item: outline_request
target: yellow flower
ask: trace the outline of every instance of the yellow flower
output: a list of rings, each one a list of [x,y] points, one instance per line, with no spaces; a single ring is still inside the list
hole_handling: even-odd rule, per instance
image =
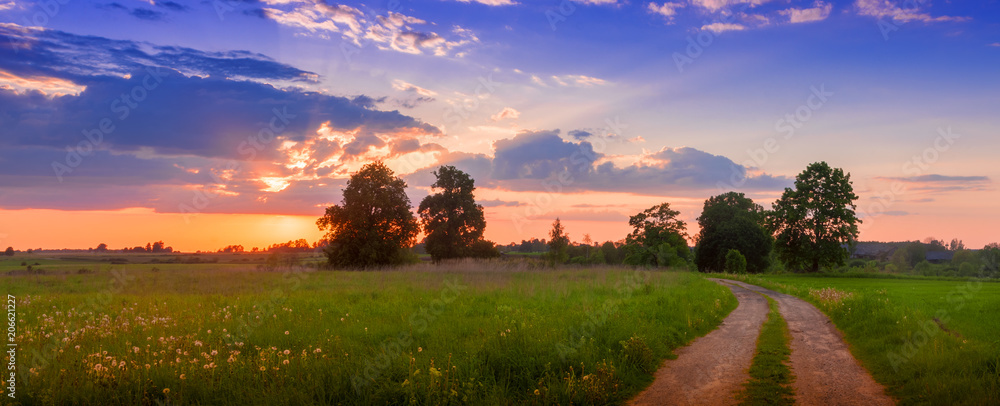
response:
[[[169,394],[170,390],[169,388],[164,388],[163,393],[165,394]]]
[[[285,331],[284,333],[285,335],[289,335],[291,333],[289,331]]]
[[[540,395],[540,391],[537,389],[534,390],[534,395]]]
[[[185,380],[186,378],[186,374],[182,374],[178,377],[182,380]]]
[[[418,352],[422,352],[422,347],[418,347]]]
[[[265,366],[261,366],[260,369],[260,371],[265,371],[266,367]]]

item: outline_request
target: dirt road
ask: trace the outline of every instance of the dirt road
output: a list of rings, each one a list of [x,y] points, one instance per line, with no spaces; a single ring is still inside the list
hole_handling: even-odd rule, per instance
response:
[[[720,327],[677,351],[677,360],[667,360],[656,373],[654,383],[632,401],[631,405],[730,405],[736,403],[734,396],[749,377],[747,372],[754,354],[757,337],[768,312],[767,301],[760,295],[741,287],[723,284],[732,291],[739,301],[738,307],[721,323]]]
[[[840,333],[824,314],[806,301],[753,285],[731,280],[709,279],[730,288],[739,301],[739,305],[723,322],[718,329],[677,351],[678,359],[666,361],[656,374],[653,384],[632,401],[631,405],[730,405],[736,403],[735,397],[749,377],[747,373],[755,351],[757,336],[769,310],[765,299],[758,292],[768,295],[778,302],[779,310],[787,322],[792,338],[791,343],[790,368],[795,378],[794,385],[796,405],[891,405],[895,403],[850,353]]]
[[[895,402],[885,394],[884,388],[873,379],[851,354],[840,333],[825,315],[812,305],[798,298],[741,282],[725,280],[720,283],[732,284],[766,294],[778,302],[780,312],[787,322],[792,338],[791,343],[791,370],[795,377],[794,387],[796,404],[801,405],[893,405]]]

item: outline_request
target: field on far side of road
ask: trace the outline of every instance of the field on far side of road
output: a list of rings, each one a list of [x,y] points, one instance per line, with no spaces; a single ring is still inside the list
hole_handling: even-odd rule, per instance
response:
[[[936,280],[921,278],[867,278],[784,274],[756,276],[728,276],[804,298],[820,308],[844,334],[853,354],[889,392],[903,404],[1000,404],[1000,283],[976,280]]]

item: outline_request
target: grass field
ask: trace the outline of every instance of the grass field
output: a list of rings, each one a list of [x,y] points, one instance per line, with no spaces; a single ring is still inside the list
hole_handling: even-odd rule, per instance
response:
[[[891,278],[821,277],[797,275],[767,275],[736,278],[806,299],[824,311],[844,334],[852,352],[901,404],[968,404],[991,405],[1000,404],[1000,283],[975,280],[930,280],[922,278]]]
[[[147,261],[112,266],[94,261],[38,260],[46,275],[1,276],[5,293],[17,297],[17,404],[385,404],[595,404],[620,403],[651,382],[651,373],[675,348],[713,329],[737,304],[727,289],[687,272],[651,272],[611,268],[534,269],[520,262],[473,263],[434,267],[426,263],[402,270],[369,272],[318,271],[300,267],[268,272],[237,260],[205,264],[152,264]],[[17,264],[1,263],[4,271],[24,268]]]
[[[778,308],[777,302],[764,294],[769,306],[769,312],[757,341],[756,352],[749,370],[750,380],[744,384],[744,391],[737,396],[741,405],[751,406],[762,405],[794,405],[794,391],[791,385],[793,378],[788,366],[790,351],[789,346],[790,336],[787,325]]]

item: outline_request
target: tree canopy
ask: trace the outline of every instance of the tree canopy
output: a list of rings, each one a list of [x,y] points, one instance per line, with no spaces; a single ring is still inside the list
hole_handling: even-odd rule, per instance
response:
[[[747,271],[754,273],[764,272],[769,265],[773,239],[764,226],[764,208],[741,193],[730,192],[711,197],[705,201],[702,213],[697,220],[700,228],[697,238],[695,262],[699,270],[704,272],[725,270],[726,258],[730,250],[738,250],[745,258]]]
[[[629,224],[633,229],[626,239],[626,255],[624,263],[634,265],[659,266],[677,266],[686,264],[691,255],[686,240],[686,224],[677,218],[680,212],[670,209],[669,203],[662,203],[630,217]]]
[[[406,262],[409,255],[407,248],[413,245],[420,228],[411,211],[410,201],[405,192],[406,183],[381,162],[375,162],[366,165],[352,175],[343,192],[342,205],[328,206],[324,216],[317,220],[318,229],[327,231],[325,239],[330,243],[325,250],[330,265],[356,268],[365,268]]]
[[[859,233],[858,225],[862,222],[855,214],[857,196],[853,191],[850,175],[839,168],[832,168],[825,161],[809,165],[803,172],[796,176],[795,189],[786,188],[781,197],[774,203],[773,210],[768,213],[767,224],[775,236],[775,249],[778,257],[793,269],[817,272],[821,266],[842,265],[849,254],[847,246],[854,244]]]
[[[435,262],[445,259],[487,255],[494,253],[499,254],[491,244],[482,240],[486,225],[483,207],[475,203],[474,192],[474,180],[466,173],[451,166],[441,166],[438,170],[433,172],[437,179],[432,185],[432,189],[438,192],[425,197],[421,202],[418,211],[426,237],[426,250]]]
[[[567,251],[569,244],[569,238],[564,229],[559,218],[556,218],[550,231],[548,244],[549,249],[546,255],[548,263],[553,266],[564,263],[569,259]]]

